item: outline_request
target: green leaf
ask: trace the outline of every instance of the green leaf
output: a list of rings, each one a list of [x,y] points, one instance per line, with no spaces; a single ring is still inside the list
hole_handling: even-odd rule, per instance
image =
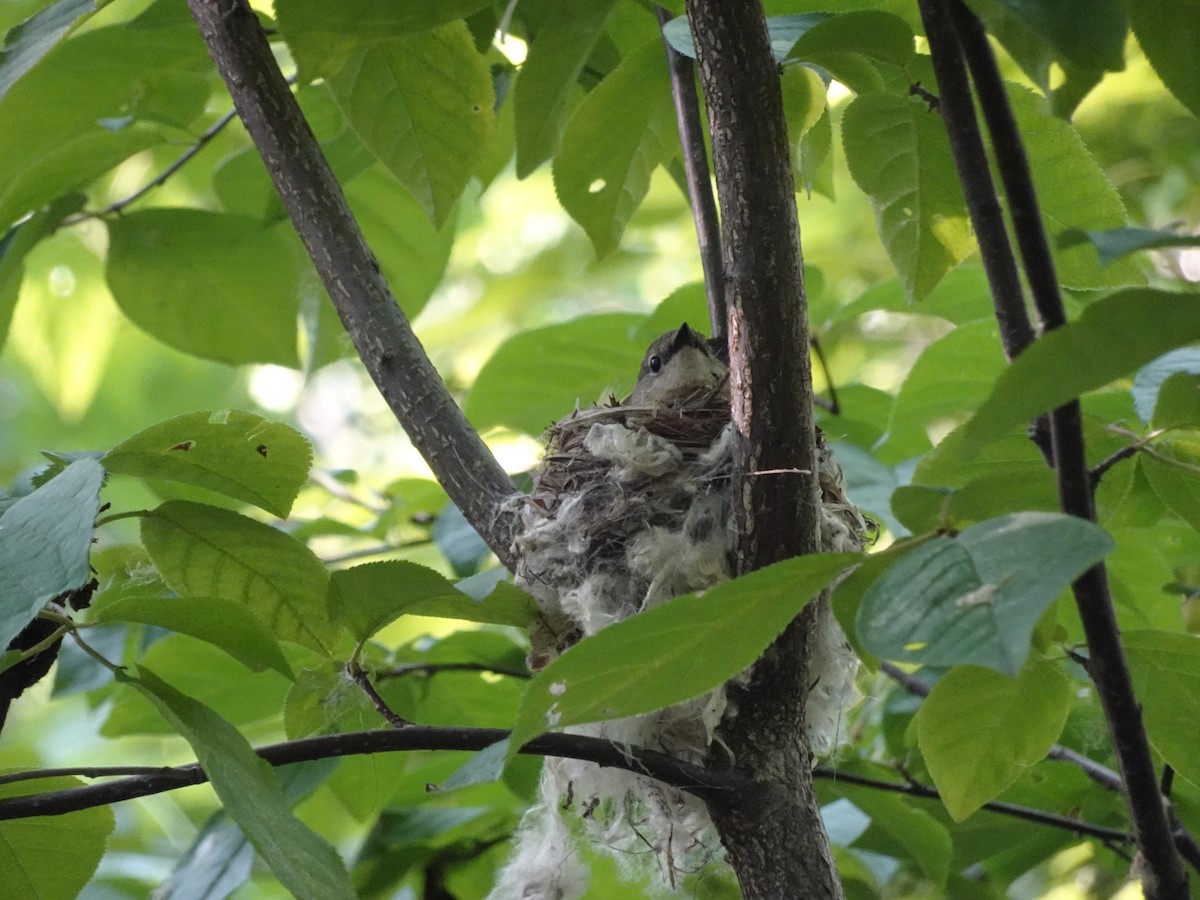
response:
[[[514,100],[516,120],[516,171],[518,178],[524,178],[558,151],[566,124],[569,99],[579,74],[603,32],[604,25],[616,0],[561,0],[551,6],[547,17],[536,32],[514,88]]]
[[[1134,34],[1152,66],[1171,93],[1196,116],[1200,118],[1200,78],[1195,63],[1200,51],[1200,13],[1194,0],[1140,0],[1129,5]]]
[[[1059,247],[1068,247],[1087,242],[1094,246],[1102,266],[1106,266],[1117,259],[1134,252],[1163,248],[1200,246],[1200,236],[1142,228],[1129,227],[1103,230],[1084,231],[1077,229],[1067,229],[1059,236]]]
[[[255,860],[254,849],[238,826],[222,810],[213,814],[195,836],[187,850],[174,866],[169,879],[155,890],[163,900],[196,900],[229,896],[251,878]],[[321,759],[292,764],[276,768],[275,773],[288,803],[293,805],[316,790],[340,763],[339,759]]]
[[[190,597],[167,599],[155,597],[127,597],[105,605],[97,612],[96,622],[137,622],[156,626],[203,640],[225,651],[250,669],[260,671],[270,668],[289,678],[294,675],[272,632],[244,606],[234,601],[213,597]]]
[[[171,128],[186,128],[203,113],[210,91],[207,72],[212,68],[197,30],[193,27],[147,31],[117,27],[99,29],[59,44],[11,88],[0,103],[0,135],[19,135],[21,139],[0,141],[0,227],[68,192],[83,187],[127,157],[163,140],[162,122]]]
[[[280,29],[299,63],[303,82],[335,74],[348,58],[365,44],[386,43],[399,36],[428,31],[465,17],[490,5],[490,0],[440,0],[436,2],[380,3],[375,0],[342,0],[332,5],[322,0],[278,0],[274,5]]]
[[[80,195],[68,195],[57,200],[49,208],[10,228],[0,238],[0,349],[5,345],[13,312],[16,305],[25,271],[24,261],[27,253],[42,239],[52,234],[64,218],[82,208],[84,198]]]
[[[485,152],[494,126],[494,97],[491,76],[464,23],[459,22],[433,30],[367,42],[328,82],[332,95],[352,128],[381,163],[412,192],[436,226],[441,227]]]
[[[1200,786],[1200,760],[1196,752],[1196,724],[1200,719],[1200,638],[1194,635],[1151,630],[1126,632],[1124,641],[1130,669],[1137,695],[1142,707],[1146,727],[1152,745],[1175,770],[1194,785]]]
[[[1143,422],[1150,424],[1154,416],[1162,384],[1174,373],[1186,373],[1192,375],[1200,375],[1200,348],[1192,347],[1185,347],[1167,353],[1149,363],[1140,369],[1135,377],[1131,391],[1137,413]]]
[[[410,319],[416,316],[442,281],[457,232],[458,215],[453,209],[440,228],[436,228],[412,193],[381,167],[374,166],[354,178],[345,188],[347,198],[366,239],[379,262],[381,270],[400,306]]]
[[[858,96],[844,112],[842,127],[847,162],[853,178],[870,197],[876,213],[878,231],[911,302],[925,297],[948,271],[969,254],[975,246],[943,123],[917,99],[879,92]]]
[[[678,147],[665,55],[658,37],[633,51],[579,104],[566,126],[560,150],[552,165],[556,193],[565,210],[585,229],[601,259],[616,249],[625,227],[648,190],[652,171]]]
[[[931,444],[926,430],[932,425],[943,426],[948,422],[960,421],[978,408],[996,379],[1008,366],[1000,343],[997,325],[992,319],[961,325],[927,347],[909,371],[896,397],[889,420],[886,441],[889,446],[899,448],[899,454],[906,457],[920,453]]]
[[[1074,228],[1091,231],[1121,228],[1127,225],[1126,213],[1120,196],[1092,155],[1079,133],[1067,122],[1052,115],[1046,108],[1043,100],[1030,90],[1012,84],[1007,92],[1029,158],[1044,226],[1052,245],[1060,248],[1054,258],[1060,284],[1071,289],[1092,289],[1144,283],[1145,279],[1138,264],[1127,259],[1101,268],[1095,253],[1086,245],[1061,247],[1061,235]]]
[[[1157,429],[1168,429],[1200,426],[1200,375],[1184,372],[1176,372],[1164,381],[1159,391],[1151,424]]]
[[[499,584],[489,593],[478,599],[468,596],[432,569],[409,562],[390,560],[351,567],[332,573],[329,588],[329,607],[333,616],[347,624],[357,639],[366,638],[400,616],[409,614],[524,627],[537,615],[537,608],[532,598],[512,585]]]
[[[852,803],[870,817],[872,826],[880,828],[906,850],[936,888],[944,888],[949,874],[953,845],[948,829],[927,812],[914,808],[897,795],[859,788],[851,794]]]
[[[1031,766],[1042,759],[1061,733],[1071,707],[1072,683],[1051,664],[1035,660],[1021,670],[1018,676],[1010,679],[988,669],[972,666],[956,666],[939,680],[917,713],[917,732],[922,753],[948,812],[956,822],[961,822],[1012,784]]]
[[[1050,332],[1021,354],[998,379],[990,396],[963,429],[963,452],[976,453],[982,446],[1009,433],[1014,428],[1089,391],[1103,386],[1174,348],[1200,339],[1200,296],[1136,288],[1117,292],[1088,306],[1079,320]]]
[[[1200,445],[1193,441],[1159,442],[1156,446],[1156,456],[1142,455],[1139,460],[1142,470],[1154,491],[1165,505],[1195,529],[1200,530]]]
[[[299,673],[287,696],[284,706],[284,718],[285,732],[290,740],[321,734],[368,730],[382,726],[384,722],[380,714],[361,689],[347,674],[343,664],[331,663],[326,667],[318,669],[306,669]]]
[[[167,635],[155,641],[138,659],[138,665],[150,668],[192,698],[205,704],[229,722],[243,726],[274,724],[292,682],[274,670],[251,671],[227,652],[207,642],[179,633]],[[171,735],[173,728],[156,707],[137,691],[119,687],[106,707],[107,715],[99,731],[103,737],[110,738],[132,735]]]
[[[143,693],[191,745],[225,810],[241,828],[283,886],[298,898],[317,900],[353,899],[355,895],[344,864],[334,849],[293,815],[270,766],[258,756],[240,733],[211,709],[180,693],[143,666],[139,668],[137,678],[119,674],[119,679]]]
[[[75,898],[92,877],[105,853],[107,840],[115,828],[114,814],[110,806],[101,806],[52,817],[37,817],[0,821],[0,896],[44,900]],[[78,778],[58,777],[11,783],[0,785],[0,798],[20,797],[29,794],[82,787],[85,783]]]
[[[531,435],[539,435],[574,408],[602,400],[604,393],[615,388],[619,396],[632,388],[646,346],[629,339],[642,320],[634,314],[614,313],[580,317],[566,323],[519,332],[500,346],[480,371],[464,405],[467,416],[480,430],[501,424]]]
[[[10,29],[5,36],[3,49],[0,53],[0,101],[8,90],[48,52],[82,21],[96,11],[96,0],[56,0],[20,25]]]
[[[297,642],[325,654],[331,653],[337,631],[325,614],[329,577],[323,565],[307,547],[277,529],[226,510],[187,501],[169,501],[142,519],[142,542],[167,584],[180,595],[212,596],[241,602],[281,639]]]
[[[83,585],[90,578],[89,554],[104,476],[103,468],[94,460],[84,458],[72,463],[50,481],[12,503],[0,518],[0,647],[5,647],[32,620],[47,601],[63,592]]]
[[[815,191],[833,199],[833,183],[829,167],[823,165],[830,160],[830,152],[833,140],[831,118],[827,104],[821,115],[810,129],[804,134],[792,155],[792,166],[798,189],[802,189],[810,194]]]
[[[1118,71],[1124,69],[1124,44],[1128,28],[1128,12],[1124,0],[972,0],[971,5],[980,11],[988,25],[1034,82],[1048,91],[1051,64],[1057,62],[1066,67],[1092,71]]]
[[[175,481],[198,486],[253,504],[285,519],[301,487],[306,481],[313,456],[309,443],[298,433],[284,424],[272,423],[252,413],[225,410],[187,414],[152,426],[114,448],[102,460],[109,473]]]
[[[164,343],[197,356],[231,364],[258,362],[298,367],[298,305],[306,275],[283,232],[266,229],[255,218],[176,208],[138,211],[109,222],[108,283],[116,302],[133,322]]]
[[[798,39],[810,29],[829,18],[829,14],[821,12],[790,15],[768,16],[766,22],[773,55],[777,63],[783,62]],[[695,48],[692,40],[689,23],[686,16],[679,16],[666,24],[661,31],[676,51],[690,58],[695,59]]]
[[[796,146],[825,113],[827,97],[825,84],[814,70],[805,66],[790,66],[781,71],[781,87],[784,112],[790,142]]]
[[[878,60],[903,68],[915,56],[914,35],[912,29],[903,19],[893,14],[876,10],[855,10],[829,17],[819,22],[799,37],[789,54],[790,58],[808,60],[820,65],[834,54],[856,54]]]
[[[867,649],[882,658],[940,666],[968,663],[992,668],[1010,676],[1019,672],[1028,654],[1033,627],[1061,590],[1113,549],[1113,542],[1097,525],[1066,515],[1032,512],[1009,515],[970,527],[954,538],[940,536],[903,556],[866,593],[857,614],[857,632]]]
[[[548,729],[644,713],[691,699],[731,678],[752,664],[785,627],[836,575],[862,558],[859,554],[816,554],[787,560],[711,588],[703,596],[684,595],[609,626],[577,644],[544,668],[532,681],[523,700],[511,738],[511,753]]]

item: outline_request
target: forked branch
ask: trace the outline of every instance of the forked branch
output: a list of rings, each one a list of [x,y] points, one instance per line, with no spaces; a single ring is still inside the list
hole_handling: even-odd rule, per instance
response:
[[[354,346],[386,402],[453,501],[506,566],[512,567],[511,539],[515,521],[511,499],[518,494],[516,488],[454,402],[389,289],[337,183],[274,58],[259,22],[244,0],[189,0],[189,7],[242,120],[261,157]]]

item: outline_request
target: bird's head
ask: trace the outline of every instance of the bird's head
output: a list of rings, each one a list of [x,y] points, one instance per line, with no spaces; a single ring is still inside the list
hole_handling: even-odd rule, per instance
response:
[[[727,388],[728,367],[722,360],[714,341],[710,341],[684,323],[680,327],[657,338],[650,346],[643,360],[636,386],[625,404],[635,406],[663,406]]]

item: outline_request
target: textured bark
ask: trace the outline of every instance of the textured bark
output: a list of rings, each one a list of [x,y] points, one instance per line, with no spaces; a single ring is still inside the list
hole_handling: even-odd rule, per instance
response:
[[[384,280],[340,189],[272,54],[259,22],[244,0],[189,0],[189,6],[211,55],[230,92],[239,115],[249,133],[359,355],[387,403],[452,500],[507,567],[512,568],[511,540],[515,521],[511,499],[518,491],[454,402]]]
[[[734,479],[740,486],[736,502],[739,532],[736,567],[739,574],[819,549],[819,504],[806,305],[795,201],[778,72],[771,53],[762,10],[759,2],[728,3],[723,0],[689,0],[687,5],[707,107],[722,220],[724,282],[728,312],[732,412],[736,435]],[[794,622],[757,665],[750,686],[732,693],[738,712],[721,730],[737,767],[776,787],[735,803],[710,803],[710,810],[747,898],[841,898],[843,894],[812,787],[812,757],[803,732],[807,651],[813,617],[805,615]]]

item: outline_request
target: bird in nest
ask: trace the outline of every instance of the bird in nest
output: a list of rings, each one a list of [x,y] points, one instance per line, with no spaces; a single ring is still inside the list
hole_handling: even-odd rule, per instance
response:
[[[728,371],[722,342],[708,340],[685,324],[655,340],[645,354],[634,390],[626,399],[576,411],[548,429],[546,454],[534,474],[515,541],[517,582],[537,599],[541,614],[531,633],[530,667],[538,670],[582,638],[681,594],[701,591],[732,576],[731,556],[736,536],[730,493],[733,450]],[[722,852],[706,810],[694,797],[639,776],[566,759],[547,759],[541,784],[541,801],[526,816],[514,855],[491,897],[570,897],[581,893],[586,877],[575,846],[579,830],[590,844],[612,851],[624,868],[650,867],[661,885],[675,886],[678,878],[712,863]],[[705,763],[719,723],[734,714],[723,686],[706,695],[660,712],[573,729],[630,745],[652,747],[696,763]],[[857,661],[825,604],[818,616],[809,669],[817,683],[809,696],[805,725],[814,751],[827,752],[834,746],[844,710],[852,698]],[[846,497],[841,470],[818,433],[819,476],[822,493],[822,548],[830,550],[860,549],[867,523]]]

